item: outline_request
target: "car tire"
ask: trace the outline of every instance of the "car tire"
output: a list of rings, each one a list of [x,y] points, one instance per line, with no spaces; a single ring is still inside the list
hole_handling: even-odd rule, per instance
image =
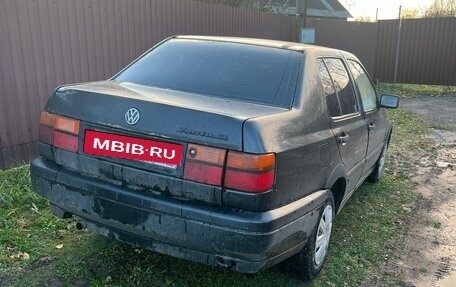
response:
[[[367,181],[370,182],[375,183],[379,181],[382,176],[384,169],[384,168],[386,157],[388,146],[388,142],[385,142],[384,145],[382,152],[374,167],[373,171],[371,173],[367,178]]]
[[[334,198],[332,192],[329,192],[326,200],[321,210],[317,223],[304,248],[299,252],[284,262],[286,271],[298,277],[303,280],[310,280],[316,277],[323,267],[327,256],[332,232],[333,222],[335,215],[335,209]]]

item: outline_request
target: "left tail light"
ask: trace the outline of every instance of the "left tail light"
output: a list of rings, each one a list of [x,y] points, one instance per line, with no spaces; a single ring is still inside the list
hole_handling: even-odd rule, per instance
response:
[[[275,181],[275,171],[276,165],[274,153],[260,154],[251,154],[240,152],[193,144],[189,144],[187,149],[186,160],[184,168],[184,179],[193,181],[222,187],[243,192],[254,193],[259,193],[268,191],[273,188]]]
[[[78,148],[79,120],[74,119],[50,113],[46,112],[42,112],[40,119],[40,123],[39,138],[40,141],[71,152],[77,152]]]

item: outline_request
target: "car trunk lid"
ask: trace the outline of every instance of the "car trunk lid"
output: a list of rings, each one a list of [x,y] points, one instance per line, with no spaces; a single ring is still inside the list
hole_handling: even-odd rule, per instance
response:
[[[50,112],[81,120],[87,123],[122,131],[181,142],[191,142],[228,149],[242,150],[242,128],[244,121],[250,118],[286,111],[287,109],[205,96],[196,94],[149,87],[126,83],[121,84],[113,81],[97,82],[63,87],[57,90],[48,108]],[[139,110],[140,118],[136,124],[132,125],[128,124],[125,117],[126,113],[131,107]]]

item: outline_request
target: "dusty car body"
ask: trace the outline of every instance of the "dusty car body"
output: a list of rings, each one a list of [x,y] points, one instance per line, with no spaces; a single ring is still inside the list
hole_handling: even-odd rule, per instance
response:
[[[97,233],[162,253],[206,264],[225,267],[241,272],[254,273],[289,258],[300,277],[311,278],[319,273],[326,257],[334,217],[355,190],[369,177],[375,182],[380,177],[392,128],[382,107],[397,107],[397,97],[386,95],[379,97],[358,59],[352,54],[337,50],[294,43],[241,38],[178,36],[163,41],[135,61],[110,80],[64,86],[56,89],[49,100],[41,117],[39,151],[40,157],[31,163],[31,174],[34,191],[49,199],[54,215],[64,218],[74,215],[81,217],[81,225]]]

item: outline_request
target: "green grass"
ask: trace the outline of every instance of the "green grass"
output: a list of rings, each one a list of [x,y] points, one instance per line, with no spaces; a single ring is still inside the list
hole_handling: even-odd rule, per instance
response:
[[[22,266],[29,262],[25,260],[10,260],[9,256],[16,254],[20,252],[25,252],[30,255],[47,253],[50,250],[48,246],[58,241],[64,231],[65,233],[66,222],[58,219],[49,213],[48,205],[47,201],[30,191],[30,185],[28,165],[19,167],[4,171],[0,171],[0,270],[6,267],[15,266]]]
[[[48,203],[31,191],[28,166],[20,167],[0,172],[0,286],[46,286],[50,279],[57,280],[68,286],[251,286],[301,286],[303,282],[285,273],[277,266],[254,275],[246,275],[173,258],[137,248],[85,232],[76,230],[73,221],[57,219],[49,213]],[[365,184],[356,192],[336,219],[331,249],[326,265],[320,276],[307,286],[358,286],[385,260],[392,257],[391,247],[405,231],[407,218],[412,215],[404,211],[403,206],[410,204],[414,200],[413,185],[407,172],[402,172],[404,162],[410,160],[407,149],[423,150],[427,147],[422,138],[426,126],[415,116],[401,110],[389,112],[390,117],[395,124],[386,176],[377,184]],[[8,257],[19,252],[27,252],[30,256],[29,260],[17,259],[13,260]],[[395,278],[384,278],[388,282],[397,282]],[[55,248],[59,243],[64,245],[62,249]]]
[[[389,161],[386,170],[393,175],[407,176],[412,177],[421,159],[422,158],[416,154],[424,155],[423,154],[431,152],[434,147],[427,141],[423,140],[423,136],[426,132],[428,128],[421,118],[410,112],[400,109],[388,111],[388,117],[393,124],[392,143],[389,148]]]
[[[398,95],[406,97],[420,95],[438,96],[447,95],[452,95],[452,96],[456,95],[456,86],[448,86],[430,85],[408,84],[401,84],[381,83],[376,85],[379,93],[392,94]]]

